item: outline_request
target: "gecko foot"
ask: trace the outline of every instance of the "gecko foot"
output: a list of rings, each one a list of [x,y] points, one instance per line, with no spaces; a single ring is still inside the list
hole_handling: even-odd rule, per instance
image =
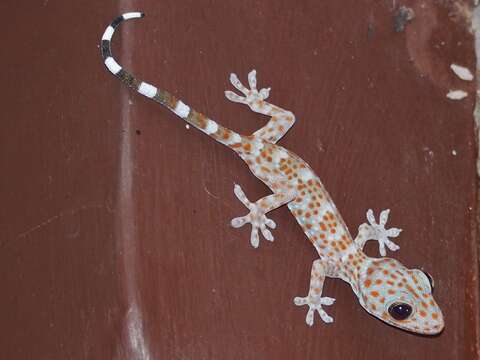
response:
[[[264,210],[256,203],[250,202],[239,185],[235,184],[234,188],[234,192],[237,197],[250,211],[250,213],[244,216],[235,218],[231,220],[231,225],[236,228],[241,227],[247,223],[252,225],[251,237],[250,239],[251,245],[256,249],[259,245],[259,229],[266,240],[273,242],[274,238],[267,226],[273,230],[276,226],[274,221],[266,217]]]
[[[388,209],[381,211],[379,219],[379,223],[377,223],[372,210],[370,208],[367,212],[367,219],[369,224],[365,223],[360,225],[358,235],[354,242],[362,249],[366,241],[371,240],[375,240],[379,242],[379,251],[381,256],[386,256],[386,247],[392,251],[397,251],[400,247],[388,238],[397,237],[402,230],[397,228],[384,229],[387,222],[390,210]]]
[[[231,101],[248,105],[253,111],[255,111],[262,107],[263,101],[269,97],[270,88],[264,88],[258,91],[257,89],[256,70],[252,70],[248,75],[248,81],[250,89],[247,88],[241,83],[236,74],[230,74],[230,81],[232,85],[244,95],[243,97],[231,91],[225,91],[225,96]]]
[[[325,297],[321,297],[310,295],[306,297],[294,297],[294,304],[298,306],[308,305],[309,309],[306,316],[306,321],[307,325],[312,326],[314,322],[314,316],[316,310],[319,314],[321,319],[326,323],[331,323],[335,320],[330,316],[322,309],[322,305],[326,306],[331,305],[335,302],[335,298]]]

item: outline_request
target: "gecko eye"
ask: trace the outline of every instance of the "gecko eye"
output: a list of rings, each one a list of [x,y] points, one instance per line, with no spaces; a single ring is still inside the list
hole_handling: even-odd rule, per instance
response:
[[[422,271],[423,273],[427,278],[430,284],[430,288],[431,288],[433,294],[434,286],[434,281],[432,277],[428,272]]]
[[[389,314],[396,320],[404,320],[408,318],[412,313],[412,307],[409,305],[405,303],[393,303],[388,309]]]

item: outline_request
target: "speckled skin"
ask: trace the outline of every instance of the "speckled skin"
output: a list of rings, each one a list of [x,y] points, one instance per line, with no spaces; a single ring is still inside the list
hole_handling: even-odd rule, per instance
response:
[[[297,306],[309,305],[306,319],[307,325],[313,325],[315,312],[319,313],[321,319],[328,323],[334,321],[321,306],[332,305],[335,299],[321,296],[325,277],[340,278],[349,283],[363,308],[371,314],[391,325],[410,331],[423,334],[435,334],[441,332],[444,326],[442,313],[432,295],[433,285],[422,271],[405,267],[397,261],[389,258],[373,258],[366,256],[362,250],[366,240],[377,240],[381,256],[386,256],[385,246],[394,251],[400,248],[388,238],[399,236],[400,229],[384,229],[390,210],[383,211],[377,224],[371,209],[367,213],[368,223],[360,224],[358,236],[353,239],[335,205],[318,177],[306,162],[292,152],[276,144],[296,121],[291,112],[267,102],[270,89],[257,90],[256,70],[248,74],[249,88],[245,87],[234,73],[230,75],[230,82],[243,96],[230,91],[224,93],[229,100],[249,106],[251,110],[270,117],[266,125],[251,135],[245,136],[224,127],[188,106],[167,92],[145,82],[138,80],[115,61],[111,52],[111,39],[116,28],[123,20],[142,17],[142,13],[127,13],[114,20],[102,36],[101,50],[107,69],[129,87],[168,108],[188,123],[234,151],[246,162],[254,175],[268,186],[274,193],[251,203],[239,185],[235,184],[234,193],[249,210],[247,215],[233,219],[232,226],[237,227],[250,223],[252,227],[250,241],[253,247],[259,247],[259,231],[266,240],[273,241],[273,236],[268,228],[274,229],[277,225],[265,215],[270,211],[286,204],[289,209],[318,253],[319,259],[315,260],[312,266],[309,294],[305,297],[297,297],[293,300]],[[390,312],[390,307],[397,304],[407,304],[413,311],[406,319],[395,319]]]

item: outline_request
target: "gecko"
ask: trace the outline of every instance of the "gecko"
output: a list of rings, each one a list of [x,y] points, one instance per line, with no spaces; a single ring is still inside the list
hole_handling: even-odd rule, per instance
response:
[[[320,179],[306,162],[294,153],[277,144],[294,124],[296,119],[293,113],[266,101],[269,96],[270,88],[257,89],[256,71],[252,70],[247,77],[249,87],[244,86],[236,74],[230,74],[230,82],[241,95],[228,89],[224,94],[228,100],[248,106],[252,111],[270,117],[266,125],[250,135],[243,135],[225,127],[201,113],[191,108],[168,92],[148,83],[138,79],[118,64],[111,51],[111,41],[116,28],[125,20],[141,18],[145,15],[140,12],[127,12],[113,20],[103,34],[100,47],[105,67],[126,86],[164,106],[192,126],[234,151],[246,163],[253,174],[271,189],[272,193],[254,202],[249,200],[239,184],[234,184],[234,194],[248,210],[247,215],[232,219],[231,224],[235,229],[251,223],[250,243],[256,249],[260,244],[260,234],[268,241],[275,240],[270,229],[276,229],[276,223],[266,215],[271,211],[286,205],[317,252],[319,257],[312,263],[309,292],[305,297],[294,297],[294,304],[298,306],[308,306],[305,322],[312,327],[316,312],[326,324],[334,321],[323,307],[332,305],[336,299],[322,295],[325,278],[340,278],[350,285],[360,304],[368,313],[390,325],[408,331],[425,335],[439,334],[444,329],[444,319],[441,310],[433,296],[434,282],[429,274],[419,269],[409,269],[396,260],[386,256],[386,247],[393,252],[400,247],[390,239],[399,236],[401,229],[385,227],[390,210],[383,210],[377,221],[371,209],[367,211],[367,222],[359,225],[357,237],[352,237],[342,217]],[[378,241],[380,258],[368,257],[363,250],[365,243],[370,240]]]

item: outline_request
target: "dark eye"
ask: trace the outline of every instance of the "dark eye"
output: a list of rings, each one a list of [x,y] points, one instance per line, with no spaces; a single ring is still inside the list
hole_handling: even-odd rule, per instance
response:
[[[410,316],[412,312],[412,308],[410,305],[403,303],[393,303],[388,309],[389,314],[396,320],[404,320],[406,319]]]
[[[432,277],[428,272],[422,271],[429,281],[432,292],[433,294],[434,286],[434,281]]]

